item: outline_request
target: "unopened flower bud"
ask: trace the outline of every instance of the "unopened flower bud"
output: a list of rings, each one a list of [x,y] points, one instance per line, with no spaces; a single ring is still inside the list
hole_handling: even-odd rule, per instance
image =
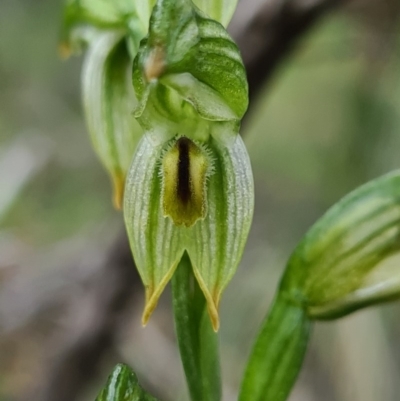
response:
[[[290,291],[292,295],[304,304],[310,317],[323,319],[339,317],[359,308],[391,299],[400,296],[400,172],[397,171],[363,185],[345,197],[329,210],[310,230],[296,249],[289,262],[288,269],[281,287]]]

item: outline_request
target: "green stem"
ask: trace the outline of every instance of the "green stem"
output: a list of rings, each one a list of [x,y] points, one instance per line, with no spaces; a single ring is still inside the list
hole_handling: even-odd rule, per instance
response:
[[[282,401],[286,400],[295,382],[303,361],[309,337],[311,323],[303,309],[285,299],[282,295],[278,294],[268,315],[264,321],[252,351],[246,370],[239,397],[239,401]]]
[[[192,401],[221,401],[221,379],[218,346],[218,336],[213,330],[207,312],[205,299],[194,277],[189,257],[185,253],[172,279],[172,285],[173,305],[175,321],[175,327],[182,361],[190,394]]]

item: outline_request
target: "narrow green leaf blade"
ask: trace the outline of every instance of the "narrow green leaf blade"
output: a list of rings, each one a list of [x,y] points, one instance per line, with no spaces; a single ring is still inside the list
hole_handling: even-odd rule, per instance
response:
[[[126,365],[122,364],[118,364],[113,370],[108,379],[106,386],[101,391],[95,401],[157,401],[156,399],[144,391],[140,386],[137,378],[134,372]]]
[[[275,301],[261,328],[253,348],[245,373],[239,396],[239,401],[286,401],[300,370],[309,339],[310,323],[305,311],[301,307],[286,300],[285,295],[281,294]]]

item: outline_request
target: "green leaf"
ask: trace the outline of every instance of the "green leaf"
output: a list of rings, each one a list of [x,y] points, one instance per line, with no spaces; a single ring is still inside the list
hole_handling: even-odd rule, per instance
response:
[[[106,386],[101,391],[95,401],[157,401],[156,399],[144,391],[140,386],[137,378],[134,372],[126,365],[122,364],[118,364],[113,370],[113,371],[109,377]]]
[[[311,228],[292,255],[282,285],[285,290],[302,301],[311,318],[335,318],[346,314],[361,307],[399,297],[400,293],[400,171],[395,171],[362,186],[346,196],[335,205]]]
[[[239,396],[239,401],[286,401],[300,370],[309,339],[310,321],[302,307],[287,300],[280,294],[275,301],[267,317],[263,323],[252,350],[245,373]]]
[[[129,167],[137,144],[142,134],[142,130],[132,114],[136,101],[130,81],[130,73],[131,63],[123,33],[106,31],[96,36],[90,46],[86,55],[82,73],[83,101],[86,121],[93,145],[100,159],[112,178],[114,189],[114,203],[117,208],[121,208],[126,173]]]
[[[205,299],[193,275],[190,261],[186,253],[182,259],[172,279],[172,286],[175,326],[183,365],[192,401],[219,401],[221,397],[221,377],[218,347],[218,336],[213,330],[209,319],[207,315]]]
[[[192,0],[197,6],[201,10],[207,15],[213,19],[219,22],[226,27],[229,23],[233,15],[237,5],[237,0]]]
[[[246,111],[248,103],[248,88],[245,70],[238,48],[221,24],[200,14],[190,0],[158,0],[153,10],[148,37],[142,41],[138,55],[134,61],[133,76],[134,87],[141,104],[136,113],[141,119],[141,124],[150,129],[152,120],[156,120],[160,117],[174,121],[193,118],[189,105],[205,120],[218,121],[226,121],[239,120]]]

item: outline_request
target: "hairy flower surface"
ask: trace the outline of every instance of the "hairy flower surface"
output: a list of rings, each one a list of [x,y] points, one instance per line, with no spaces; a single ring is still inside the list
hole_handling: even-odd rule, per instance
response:
[[[210,136],[206,149],[198,146],[189,138],[181,136],[156,147],[152,142],[150,135],[145,135],[140,143],[131,168],[126,187],[125,204],[125,217],[134,257],[146,288],[146,305],[142,321],[146,323],[157,302],[162,291],[172,275],[185,250],[189,254],[197,280],[207,300],[209,312],[215,329],[218,328],[218,309],[221,293],[233,275],[240,260],[251,223],[253,208],[253,182],[250,164],[242,139],[238,134],[227,143],[221,142]]]

